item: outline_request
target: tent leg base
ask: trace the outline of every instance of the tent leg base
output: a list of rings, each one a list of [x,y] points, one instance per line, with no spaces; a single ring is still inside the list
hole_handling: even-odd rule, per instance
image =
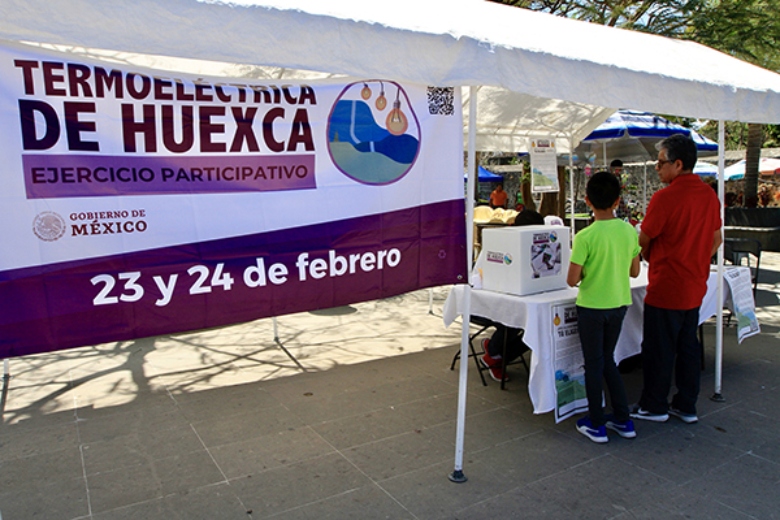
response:
[[[721,393],[717,392],[710,397],[711,401],[722,403],[726,401],[726,400]]]
[[[463,483],[467,481],[467,477],[464,474],[462,470],[455,470],[450,474],[448,476],[449,480],[456,483]]]

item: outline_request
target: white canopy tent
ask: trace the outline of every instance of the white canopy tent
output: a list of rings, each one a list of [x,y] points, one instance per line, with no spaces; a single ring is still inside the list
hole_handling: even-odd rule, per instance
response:
[[[52,43],[121,51],[371,77],[379,76],[432,85],[493,86],[533,96],[615,108],[628,107],[653,112],[712,119],[773,123],[780,120],[780,76],[697,44],[580,22],[477,0],[399,0],[391,6],[370,2],[302,0],[239,0],[234,2],[186,0],[138,0],[130,3],[99,0],[5,0],[0,37],[11,40]]]
[[[526,94],[508,91],[499,87],[481,86],[475,88],[478,111],[475,117],[476,149],[482,151],[527,152],[528,137],[548,137],[557,138],[556,147],[560,154],[566,154],[608,117],[613,113],[613,109],[587,104],[542,98]],[[471,97],[467,90],[463,92],[464,115],[464,135],[468,134],[469,125],[468,106]]]
[[[361,77],[383,77],[429,85],[471,87],[468,100],[469,172],[475,172],[474,149],[518,150],[525,144],[517,136],[532,135],[561,137],[571,148],[618,107],[697,118],[764,123],[780,123],[780,76],[697,44],[589,24],[477,0],[399,0],[391,5],[343,0],[239,0],[229,3],[218,0],[137,0],[131,3],[102,0],[4,0],[0,29],[0,38],[15,41],[61,45],[76,53],[95,54],[97,49],[114,50],[113,59],[126,59],[131,53],[174,57],[181,70],[194,71],[202,65],[185,59],[244,64],[246,75],[256,74],[255,66],[278,67],[270,73],[285,74],[291,69]],[[455,466],[451,479],[465,480],[462,469],[467,363],[461,363]],[[716,365],[716,391],[720,392],[720,350],[722,346],[722,318],[719,314]],[[469,308],[465,309],[461,359],[467,359]],[[471,248],[473,205],[469,203],[467,234]],[[721,123],[720,146],[723,151],[723,127]],[[474,178],[469,179],[469,192],[473,191]]]

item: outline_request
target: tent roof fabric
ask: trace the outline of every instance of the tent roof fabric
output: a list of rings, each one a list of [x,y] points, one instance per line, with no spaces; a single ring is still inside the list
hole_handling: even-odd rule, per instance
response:
[[[535,97],[527,94],[512,92],[495,87],[482,86],[477,88],[477,100],[478,108],[476,130],[476,149],[484,151],[528,152],[528,137],[543,137],[556,138],[556,148],[559,153],[568,153],[572,142],[574,147],[593,130],[615,111],[614,109],[573,102]],[[469,124],[467,107],[469,102],[468,89],[464,89],[463,95],[464,115],[464,135]]]
[[[4,0],[4,15],[0,20],[0,38],[153,54],[327,72],[360,77],[390,77],[396,80],[443,86],[491,86],[529,95],[602,107],[632,108],[691,117],[764,123],[780,123],[780,76],[698,44],[576,21],[479,0],[398,0],[391,5],[343,0],[242,0],[229,3],[219,0],[136,0],[130,3],[101,0]]]

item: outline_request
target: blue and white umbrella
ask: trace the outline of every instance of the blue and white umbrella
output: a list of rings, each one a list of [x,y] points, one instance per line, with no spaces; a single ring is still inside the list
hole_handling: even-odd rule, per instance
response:
[[[701,161],[698,161],[693,169],[693,173],[698,175],[702,177],[717,177],[718,173],[718,169],[717,165]]]
[[[718,150],[717,143],[703,136],[694,130],[683,126],[651,113],[628,110],[619,110],[587,136],[577,148],[578,156],[595,157],[598,163],[605,165],[613,159],[620,159],[624,162],[635,162],[653,160],[657,157],[656,144],[665,138],[678,133],[691,136],[696,143],[700,155],[716,155]]]
[[[724,173],[724,181],[744,179],[746,162],[744,159],[725,168]],[[759,163],[759,173],[762,175],[773,175],[780,171],[780,159],[765,157],[761,157]]]

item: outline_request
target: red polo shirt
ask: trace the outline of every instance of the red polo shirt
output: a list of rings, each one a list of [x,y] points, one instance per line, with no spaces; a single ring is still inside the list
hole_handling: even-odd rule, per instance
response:
[[[651,240],[649,250],[648,286],[645,302],[658,308],[681,310],[689,310],[700,306],[706,291],[711,259],[711,252],[714,233],[721,227],[720,204],[715,191],[695,174],[684,174],[677,177],[666,187],[657,192],[650,201],[641,229]]]

